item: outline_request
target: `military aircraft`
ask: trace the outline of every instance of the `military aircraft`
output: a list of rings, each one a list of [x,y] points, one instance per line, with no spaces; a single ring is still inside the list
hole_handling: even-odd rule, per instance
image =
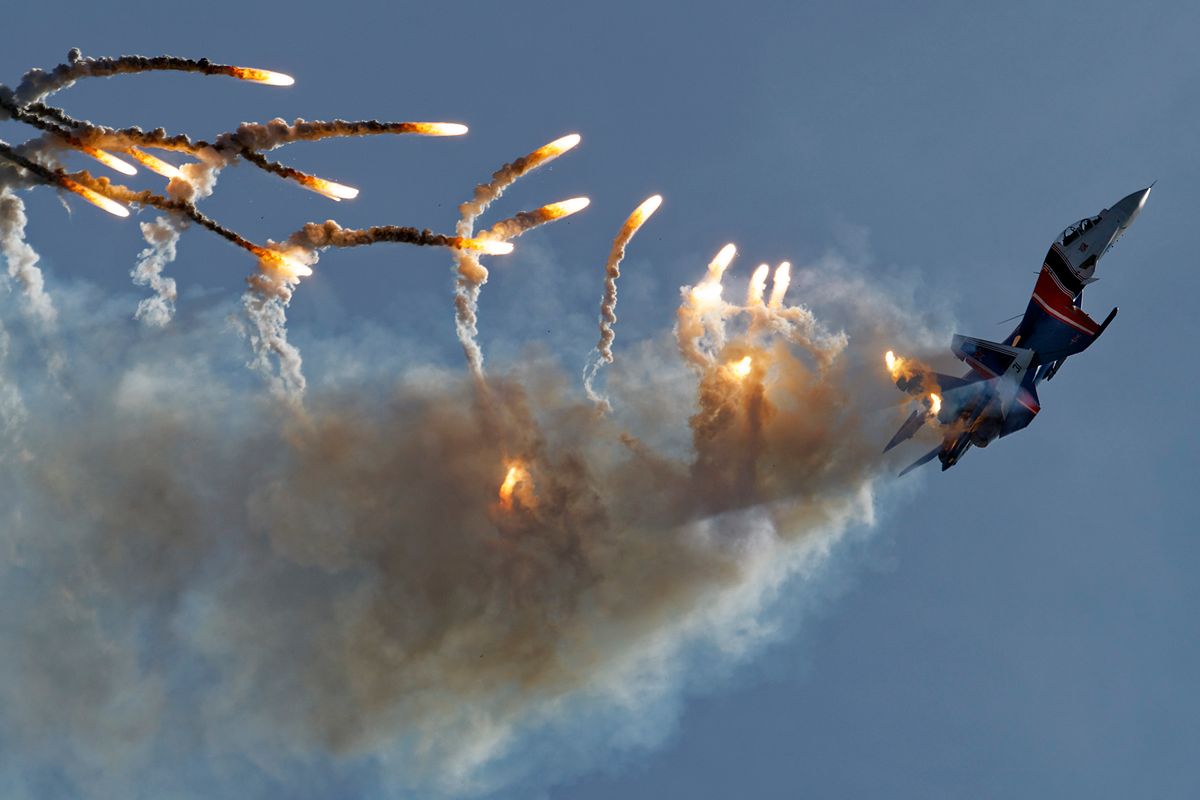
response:
[[[902,471],[900,476],[938,457],[944,471],[957,463],[970,446],[985,447],[993,440],[1026,428],[1040,410],[1036,384],[1054,377],[1068,358],[1088,348],[1107,328],[1119,311],[1115,307],[1099,324],[1080,308],[1084,287],[1096,280],[1094,273],[1097,263],[1133,223],[1146,202],[1152,186],[1128,195],[1095,216],[1085,218],[1064,229],[1048,250],[1027,308],[1014,331],[1000,343],[956,334],[951,343],[952,352],[972,369],[961,378],[912,367],[888,352],[888,365],[901,390],[928,396],[884,448],[884,453],[914,435],[926,422],[935,422],[943,431],[943,442]]]

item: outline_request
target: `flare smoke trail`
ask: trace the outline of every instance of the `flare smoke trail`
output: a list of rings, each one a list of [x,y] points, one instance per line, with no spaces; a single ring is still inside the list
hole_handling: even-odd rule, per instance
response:
[[[149,286],[155,295],[140,300],[134,317],[153,327],[163,327],[170,321],[174,313],[177,288],[174,279],[161,275],[165,266],[174,260],[178,241],[185,224],[177,217],[161,216],[151,222],[141,222],[140,227],[148,247],[141,252],[136,265],[131,274],[136,285]]]
[[[54,325],[58,314],[44,287],[44,277],[38,264],[39,256],[24,238],[27,221],[23,201],[7,188],[0,188],[0,248],[7,262],[8,274],[21,287],[25,312],[41,326],[48,329]]]
[[[213,63],[206,58],[192,59],[169,56],[146,57],[135,55],[126,55],[110,58],[83,58],[78,49],[71,49],[67,63],[61,64],[48,72],[40,69],[33,69],[26,73],[15,91],[16,100],[22,105],[42,100],[49,95],[71,86],[78,79],[93,77],[107,77],[153,71],[179,71],[213,75],[222,75],[250,81],[278,85],[291,85],[291,77],[268,71]]]
[[[625,255],[626,247],[640,228],[661,205],[662,199],[661,195],[653,195],[636,208],[626,220],[614,240],[605,268],[605,282],[599,317],[600,337],[593,356],[583,371],[583,383],[587,397],[603,411],[611,410],[609,400],[594,390],[593,384],[601,365],[613,363],[612,345],[615,336],[614,327],[617,320],[615,312],[617,300],[617,281],[620,276],[620,267]]]
[[[569,134],[545,145],[526,155],[502,166],[493,174],[490,181],[475,188],[472,199],[459,206],[460,218],[456,227],[457,236],[466,238],[473,237],[475,220],[515,182],[525,175],[575,147],[582,138],[577,134]],[[477,342],[477,314],[479,294],[488,277],[488,271],[473,253],[461,250],[456,253],[457,275],[455,293],[456,331],[472,374],[481,379],[483,375],[483,354]]]

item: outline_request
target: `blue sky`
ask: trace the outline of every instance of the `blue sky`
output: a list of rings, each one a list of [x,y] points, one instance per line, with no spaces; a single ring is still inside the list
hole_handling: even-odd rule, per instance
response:
[[[566,132],[581,131],[584,144],[504,200],[504,212],[582,193],[593,198],[587,213],[531,236],[525,252],[496,267],[481,306],[484,345],[501,364],[531,340],[582,359],[590,346],[603,256],[625,212],[653,191],[665,195],[664,207],[631,248],[623,283],[618,347],[663,331],[679,292],[724,241],[736,241],[750,260],[814,262],[834,252],[867,279],[911,293],[936,329],[996,339],[1009,331],[996,322],[1023,310],[1046,247],[1061,228],[1158,179],[1143,216],[1101,264],[1083,306],[1099,319],[1115,304],[1122,312],[1102,340],[1041,391],[1043,411],[1028,431],[973,453],[945,475],[933,468],[883,492],[876,526],[841,543],[824,569],[781,605],[785,633],[746,662],[696,677],[644,746],[608,748],[568,769],[523,776],[497,797],[833,797],[1194,796],[1200,788],[1197,605],[1197,390],[1190,376],[1197,282],[1189,238],[1200,194],[1195,155],[1200,123],[1194,36],[1200,13],[1188,4],[1047,3],[889,3],[319,4],[306,2],[239,6],[130,3],[106,13],[89,4],[8,10],[4,71],[9,85],[30,65],[53,66],[75,45],[89,55],[165,52],[283,70],[298,80],[288,91],[175,75],[81,83],[59,97],[76,116],[210,135],[245,121],[281,116],[455,120],[472,126],[466,140],[358,140],[296,147],[290,163],[362,188],[360,200],[338,206],[242,169],[230,171],[205,209],[259,242],[330,214],[351,225],[398,223],[449,230],[455,205],[499,163]],[[445,254],[378,249],[328,254],[291,306],[291,334],[301,348],[346,347],[384,328],[447,364],[460,357],[451,325]],[[126,275],[141,244],[137,231],[77,206],[69,219],[49,191],[29,195],[30,237],[51,280],[90,280],[105,294],[130,294]],[[249,264],[225,243],[189,230],[170,274],[180,281],[180,322],[239,289]],[[350,765],[312,775],[316,796],[372,796],[373,774]],[[2,124],[0,138],[20,139],[14,124]]]

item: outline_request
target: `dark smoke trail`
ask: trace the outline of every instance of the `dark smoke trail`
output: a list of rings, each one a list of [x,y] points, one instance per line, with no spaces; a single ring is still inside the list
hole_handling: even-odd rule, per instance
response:
[[[99,78],[153,71],[179,71],[211,75],[220,75],[261,82],[267,82],[262,76],[266,71],[214,63],[205,58],[193,59],[170,56],[153,56],[124,55],[117,57],[83,58],[78,49],[71,49],[67,62],[59,65],[48,72],[40,69],[32,69],[24,75],[15,92],[16,99],[22,105],[40,100],[48,95],[68,87],[81,78],[95,77]]]

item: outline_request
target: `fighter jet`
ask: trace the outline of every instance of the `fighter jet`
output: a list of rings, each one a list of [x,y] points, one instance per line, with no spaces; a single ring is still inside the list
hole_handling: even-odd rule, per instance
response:
[[[1053,242],[1045,258],[1027,308],[1014,331],[999,343],[956,333],[951,344],[952,352],[972,370],[962,377],[922,371],[901,376],[896,383],[903,390],[928,396],[884,448],[884,453],[912,436],[928,422],[940,426],[944,441],[901,472],[900,476],[938,457],[943,471],[955,465],[971,446],[985,447],[992,441],[1025,428],[1041,410],[1036,385],[1055,376],[1069,357],[1085,350],[1106,330],[1119,311],[1115,307],[1099,324],[1080,308],[1084,288],[1095,280],[1096,264],[1134,222],[1146,201],[1153,185],[1123,198],[1116,204],[1067,227]],[[894,357],[889,353],[889,368],[893,367]]]

